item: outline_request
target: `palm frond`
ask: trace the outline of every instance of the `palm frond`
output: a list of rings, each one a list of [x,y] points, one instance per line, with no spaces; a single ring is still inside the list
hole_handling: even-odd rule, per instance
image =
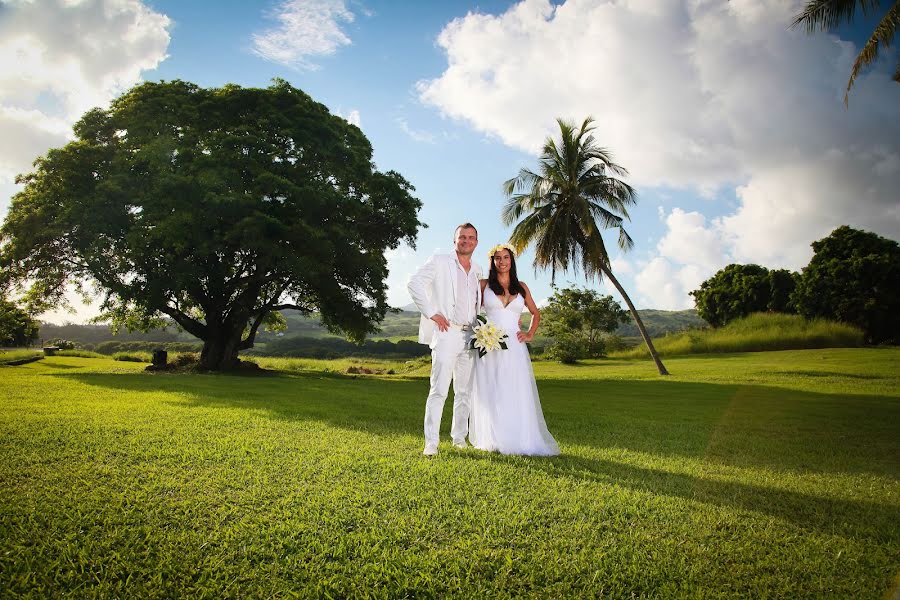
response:
[[[845,93],[844,102],[848,107],[849,99],[849,93],[855,82],[857,76],[862,67],[870,64],[875,61],[878,55],[879,45],[883,44],[886,48],[890,46],[900,20],[900,3],[896,1],[876,27],[872,35],[864,46],[853,65]],[[894,76],[894,81],[900,81],[900,64]]]
[[[623,227],[619,227],[618,245],[621,250],[625,252],[632,250],[634,246],[634,242],[633,240]]]
[[[596,203],[590,203],[591,211],[593,218],[600,221],[603,229],[609,229],[621,227],[624,220],[622,217],[613,213],[604,207]]]
[[[828,31],[835,28],[845,22],[849,22],[853,20],[857,6],[857,1],[865,14],[878,9],[880,0],[811,0],[791,24],[791,29],[802,25],[808,34],[817,31]]]
[[[511,196],[518,190],[531,190],[533,187],[533,182],[541,177],[528,169],[522,168],[517,176],[504,182],[503,186],[504,192],[506,196]]]
[[[527,216],[516,225],[510,237],[509,241],[514,247],[518,255],[524,250],[532,243],[541,236],[546,227],[546,222],[549,216],[549,211],[544,210],[534,212]]]

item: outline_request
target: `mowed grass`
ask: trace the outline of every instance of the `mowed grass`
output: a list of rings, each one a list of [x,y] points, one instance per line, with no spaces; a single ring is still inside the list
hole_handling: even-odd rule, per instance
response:
[[[798,315],[775,313],[756,313],[734,321],[720,328],[690,330],[654,339],[654,345],[660,354],[666,356],[693,354],[774,351],[819,348],[863,347],[865,340],[864,332],[854,326],[824,319],[806,319]],[[613,357],[624,358],[650,357],[642,341],[637,345],[628,349],[610,353]]]
[[[387,376],[347,376],[324,372],[326,363],[311,363],[287,373],[251,376],[146,374],[142,364],[88,358],[54,357],[0,372],[0,596],[153,597],[684,597],[883,598],[892,595],[900,562],[900,349],[841,349],[675,358],[666,361],[674,376],[660,379],[650,361],[610,360],[572,366],[535,362],[546,419],[564,454],[554,458],[508,457],[448,446],[449,401],[440,455],[430,460],[421,456],[421,424],[428,369]]]

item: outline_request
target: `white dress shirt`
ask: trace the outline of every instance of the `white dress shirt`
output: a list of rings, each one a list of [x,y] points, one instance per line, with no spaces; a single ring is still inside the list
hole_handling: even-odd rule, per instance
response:
[[[476,313],[477,294],[477,290],[480,285],[474,269],[471,265],[467,273],[458,258],[455,258],[457,279],[455,308],[453,314],[448,316],[451,322],[455,324],[470,324],[474,321]]]

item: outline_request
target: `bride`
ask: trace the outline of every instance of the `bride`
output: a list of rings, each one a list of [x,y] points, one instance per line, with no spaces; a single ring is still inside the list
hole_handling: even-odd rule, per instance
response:
[[[540,321],[540,314],[528,287],[517,279],[513,248],[506,243],[491,248],[489,255],[491,261],[488,280],[481,280],[483,305],[488,319],[508,334],[507,349],[494,350],[476,359],[469,440],[476,448],[508,454],[529,455],[558,455],[559,447],[546,426],[526,342],[531,341]],[[532,315],[530,329],[523,333],[518,322],[524,306]]]

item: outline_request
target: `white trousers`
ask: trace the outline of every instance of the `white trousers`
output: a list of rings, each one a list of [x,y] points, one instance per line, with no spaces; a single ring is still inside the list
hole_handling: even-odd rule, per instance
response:
[[[439,431],[444,406],[452,380],[454,388],[453,419],[451,430],[451,439],[456,443],[464,442],[468,432],[468,426],[474,377],[474,351],[468,348],[472,333],[451,327],[447,332],[436,331],[432,349],[432,366],[430,378],[430,389],[426,402],[424,424],[425,446],[437,447],[439,440]]]

